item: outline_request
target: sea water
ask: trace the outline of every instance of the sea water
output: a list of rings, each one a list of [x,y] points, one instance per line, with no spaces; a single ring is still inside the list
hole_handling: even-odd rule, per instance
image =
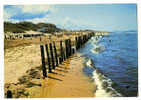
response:
[[[137,96],[138,92],[138,51],[137,36],[137,32],[123,32],[117,33],[119,32],[112,32],[114,33],[110,33],[108,36],[100,37],[92,37],[86,44],[79,52],[82,53],[85,58],[85,66],[83,70],[85,74],[94,79],[94,83],[95,82],[97,86],[96,95],[101,97],[104,96],[123,96],[132,97]]]

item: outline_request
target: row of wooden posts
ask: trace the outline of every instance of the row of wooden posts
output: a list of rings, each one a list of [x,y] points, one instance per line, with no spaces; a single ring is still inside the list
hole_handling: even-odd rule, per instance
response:
[[[58,64],[62,64],[63,60],[64,61],[74,54],[76,51],[77,50],[81,48],[94,34],[92,33],[89,34],[76,37],[75,38],[75,44],[72,48],[72,44],[71,39],[67,39],[64,41],[65,45],[64,49],[63,46],[63,42],[61,39],[60,44],[60,57],[57,53],[57,51],[56,47],[55,42],[43,45],[40,45],[41,54],[42,68],[43,73],[43,77],[47,77],[47,75],[46,64],[48,64],[48,73],[52,73],[52,68],[54,71],[56,67],[60,65]],[[45,52],[46,50],[47,61],[46,61],[45,60]],[[44,63],[46,62],[47,62],[48,63]]]
[[[63,41],[60,41],[60,57],[57,53],[57,51],[56,47],[55,42],[43,45],[40,45],[41,54],[42,68],[43,73],[43,77],[47,77],[46,65],[45,61],[46,63],[45,58],[45,50],[46,52],[47,59],[48,69],[48,73],[52,73],[53,68],[55,70],[56,67],[71,56],[76,52],[76,50],[80,49],[94,34],[92,33],[89,34],[76,37],[75,38],[75,47],[76,48],[72,47],[71,39],[66,39],[64,42],[65,42],[65,48],[63,48],[63,42]],[[13,91],[9,90],[7,92],[7,98],[12,98],[12,92]]]

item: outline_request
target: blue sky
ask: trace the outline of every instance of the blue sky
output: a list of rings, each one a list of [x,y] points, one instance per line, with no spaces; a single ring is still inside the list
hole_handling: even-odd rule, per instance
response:
[[[71,5],[68,4],[64,5],[5,5],[4,8],[4,20],[7,21],[15,22],[26,21],[30,21],[34,23],[44,22],[53,23],[57,25],[57,26],[61,28],[72,29],[90,29],[108,31],[112,31],[119,30],[117,31],[126,30],[137,30],[137,21],[136,4],[93,4],[81,5],[75,4]]]

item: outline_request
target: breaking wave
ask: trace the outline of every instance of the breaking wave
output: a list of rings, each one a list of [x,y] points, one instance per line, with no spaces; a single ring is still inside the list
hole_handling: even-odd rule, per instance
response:
[[[99,69],[95,67],[93,61],[90,59],[89,58],[86,62],[86,66],[89,67],[94,68],[94,71],[92,73],[92,80],[93,78],[95,85],[96,83],[96,89],[95,93],[94,93],[96,97],[121,97],[122,95],[122,94],[116,91],[113,87],[115,84],[112,80],[102,73]]]
[[[98,45],[100,46],[95,45],[95,46],[91,51],[92,53],[97,54],[103,52],[105,49],[106,48],[102,45]]]

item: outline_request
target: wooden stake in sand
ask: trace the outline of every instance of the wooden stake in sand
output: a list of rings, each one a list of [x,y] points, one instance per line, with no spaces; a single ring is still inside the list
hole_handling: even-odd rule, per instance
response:
[[[48,44],[45,45],[46,49],[46,51],[48,62],[47,60],[48,64],[48,67],[49,71],[47,72],[51,73],[52,72],[50,59],[48,47]]]
[[[76,51],[78,48],[78,37],[75,37],[75,41]]]
[[[79,50],[81,46],[80,41],[80,35],[78,38],[78,48]]]
[[[64,49],[63,52],[63,61],[66,60],[66,57]]]
[[[52,63],[52,68],[55,69],[55,65],[53,53],[52,43],[48,44],[50,45],[50,50]]]
[[[54,50],[56,62],[56,66],[58,66],[58,57],[56,47],[55,42],[53,42],[54,46]]]
[[[9,89],[7,92],[7,98],[12,98],[12,93]]]
[[[68,58],[70,55],[70,42],[68,38],[68,44],[67,42],[68,47],[67,45],[68,51]]]
[[[62,64],[62,61],[60,56],[59,59],[59,64]]]
[[[43,45],[40,45],[41,53],[42,65],[43,76],[46,77],[47,77],[46,69],[45,64],[45,58],[44,53],[44,49]]]
[[[40,36],[40,41],[42,41],[42,38]]]
[[[73,47],[72,49],[72,54],[76,53],[75,52],[75,49]]]
[[[72,50],[71,39],[69,39],[69,45],[70,53],[70,57],[72,54]]]
[[[63,52],[62,41],[60,41],[60,57],[61,55],[60,60],[62,61],[60,61],[62,64],[63,60]]]
[[[66,38],[65,42],[66,54],[66,58],[68,58],[68,40]]]

